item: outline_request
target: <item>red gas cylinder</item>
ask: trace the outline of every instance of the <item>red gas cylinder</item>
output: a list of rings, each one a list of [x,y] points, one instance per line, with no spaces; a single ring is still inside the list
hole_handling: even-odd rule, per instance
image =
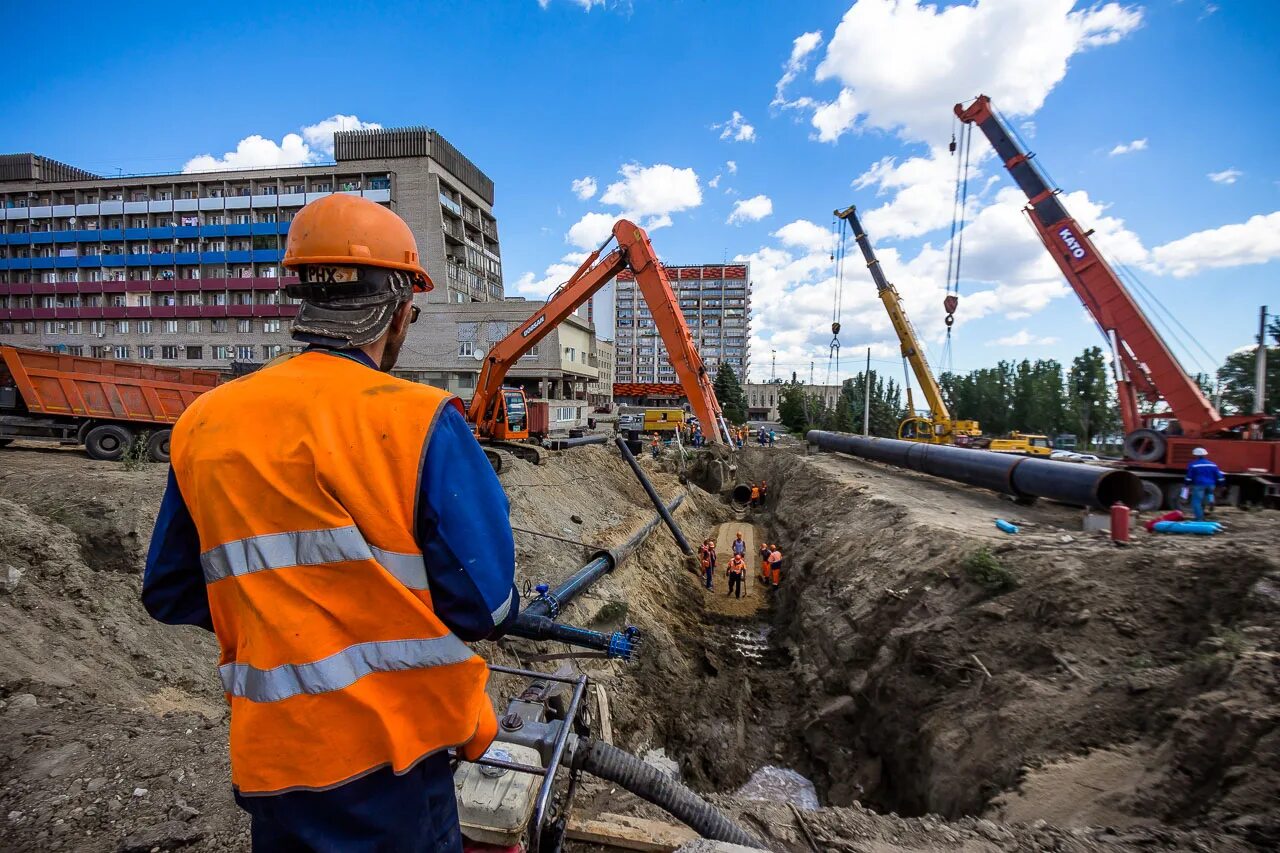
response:
[[[1111,539],[1115,542],[1128,542],[1130,538],[1130,509],[1122,503],[1118,502],[1110,508],[1110,521]]]

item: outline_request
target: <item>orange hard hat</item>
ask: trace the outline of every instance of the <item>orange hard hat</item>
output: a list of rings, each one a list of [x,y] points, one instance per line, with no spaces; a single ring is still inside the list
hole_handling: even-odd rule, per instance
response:
[[[412,276],[414,291],[429,292],[434,285],[421,263],[414,235],[404,220],[388,208],[362,197],[338,193],[326,196],[304,206],[290,223],[282,265],[289,269],[310,266],[367,266],[406,272]]]

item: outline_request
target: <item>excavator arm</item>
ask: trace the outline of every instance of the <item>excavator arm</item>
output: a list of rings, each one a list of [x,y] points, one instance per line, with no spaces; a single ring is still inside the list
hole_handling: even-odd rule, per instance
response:
[[[725,440],[723,417],[709,376],[694,343],[667,277],[644,230],[628,220],[619,220],[615,225],[610,240],[589,255],[565,284],[553,293],[543,307],[495,345],[485,359],[468,412],[468,420],[477,425],[482,435],[493,435],[504,381],[511,367],[553,329],[572,314],[621,271],[630,269],[652,314],[678,379],[709,439],[718,444]],[[608,244],[616,241],[617,247],[601,258]]]
[[[1126,433],[1143,427],[1137,395],[1165,400],[1186,437],[1225,435],[1232,429],[1258,422],[1258,416],[1222,417],[1192,378],[1188,376],[1117,275],[1091,242],[1090,235],[1066,210],[1056,192],[994,111],[989,97],[981,95],[967,107],[958,103],[953,110],[962,122],[978,125],[1009,173],[1028,198],[1027,215],[1048,251],[1110,344],[1117,375],[1118,392]]]
[[[856,213],[856,206],[851,205],[847,209],[834,211],[834,215],[848,222],[872,276],[879,296],[886,309],[900,343],[902,354],[907,360],[923,392],[934,423],[944,422],[949,425],[952,419],[939,386],[928,363],[924,350],[905,311],[899,294],[896,289],[887,279]]]

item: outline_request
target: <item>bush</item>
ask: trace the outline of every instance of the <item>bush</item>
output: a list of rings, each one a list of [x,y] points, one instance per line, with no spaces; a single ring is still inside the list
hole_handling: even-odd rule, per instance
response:
[[[120,461],[123,468],[127,471],[137,470],[148,462],[149,456],[147,449],[147,433],[135,438]]]
[[[965,559],[963,566],[967,577],[990,592],[1003,592],[1017,587],[1017,580],[1010,570],[1003,566],[997,558],[986,548],[982,548]]]

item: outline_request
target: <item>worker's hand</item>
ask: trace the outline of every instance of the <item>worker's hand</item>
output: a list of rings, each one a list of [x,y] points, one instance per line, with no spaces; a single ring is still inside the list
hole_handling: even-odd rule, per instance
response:
[[[498,731],[498,721],[490,701],[486,695],[483,699],[476,732],[472,739],[458,748],[458,753],[461,758],[468,761],[476,761],[481,757],[496,738]]]

